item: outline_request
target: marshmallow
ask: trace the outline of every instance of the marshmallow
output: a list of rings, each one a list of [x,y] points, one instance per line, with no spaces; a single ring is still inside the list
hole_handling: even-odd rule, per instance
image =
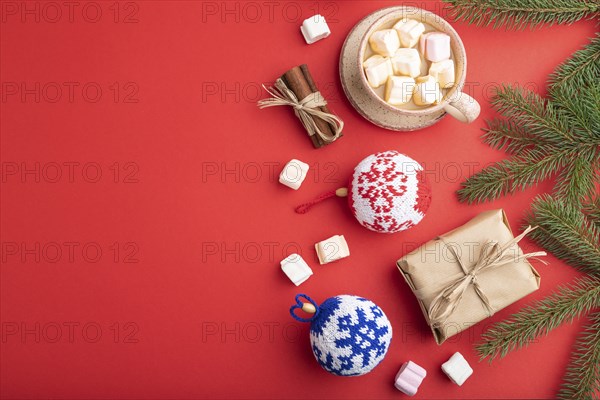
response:
[[[413,100],[416,105],[421,106],[436,104],[440,102],[442,98],[442,94],[440,90],[440,85],[433,77],[429,76],[424,76],[416,79],[416,86],[413,95]]]
[[[414,78],[420,75],[421,69],[421,59],[419,53],[416,49],[410,48],[400,48],[394,55],[391,60],[393,68],[395,74],[409,76]]]
[[[418,389],[426,375],[427,374],[425,369],[409,360],[408,362],[404,363],[395,378],[395,387],[402,392],[410,396],[416,395]]]
[[[329,36],[331,32],[324,17],[320,13],[305,20],[300,28],[305,40],[307,44],[312,44],[316,42]]]
[[[393,26],[393,29],[397,31],[399,36],[402,47],[408,47],[412,48],[418,43],[420,36],[424,33],[425,29],[424,24],[412,19],[402,19]]]
[[[389,58],[384,57],[380,55],[375,55],[364,61],[363,66],[365,69],[365,73],[370,86],[374,88],[379,87],[387,82],[389,76],[393,75],[393,69],[392,64]]]
[[[445,374],[455,383],[460,386],[472,375],[473,371],[469,364],[466,360],[461,353],[457,352],[452,355],[450,359],[442,365],[442,369]]]
[[[439,83],[441,88],[447,89],[453,86],[455,82],[455,77],[454,62],[451,60],[442,60],[444,61],[436,62],[432,63],[429,69],[429,74]]]
[[[438,32],[431,32],[421,36],[420,45],[421,52],[428,61],[437,62],[449,59],[451,56],[450,37],[446,34]]]
[[[298,286],[309,278],[313,273],[313,272],[306,262],[304,261],[300,255],[294,253],[290,255],[286,258],[280,262],[282,270],[295,285]]]
[[[392,105],[401,105],[407,103],[411,100],[415,85],[415,81],[412,77],[398,76],[390,76],[388,79],[385,90],[385,101]]]
[[[279,178],[279,182],[295,190],[299,188],[306,177],[307,173],[309,169],[309,165],[301,161],[295,159],[291,159],[284,167],[280,174]]]
[[[336,235],[315,244],[315,247],[319,261],[321,265],[329,263],[349,256],[350,254],[349,250],[348,245],[343,235]]]
[[[397,32],[393,29],[385,29],[373,33],[369,39],[370,46],[374,52],[384,56],[390,57],[397,51],[400,46],[400,41]]]

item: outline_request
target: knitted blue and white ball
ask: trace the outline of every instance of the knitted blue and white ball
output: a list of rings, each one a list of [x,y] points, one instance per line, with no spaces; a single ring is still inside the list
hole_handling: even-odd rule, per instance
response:
[[[361,297],[349,295],[340,295],[326,299],[321,305],[317,305],[314,301],[304,294],[298,294],[296,298],[296,305],[292,306],[290,310],[291,315],[299,321],[311,323],[310,334],[311,346],[316,359],[325,370],[333,374],[343,376],[354,376],[363,375],[374,369],[384,358],[388,350],[392,336],[392,327],[383,310],[370,300]],[[300,309],[313,314],[311,318],[302,318],[295,314],[295,309]],[[304,303],[301,299],[304,299],[310,303]]]

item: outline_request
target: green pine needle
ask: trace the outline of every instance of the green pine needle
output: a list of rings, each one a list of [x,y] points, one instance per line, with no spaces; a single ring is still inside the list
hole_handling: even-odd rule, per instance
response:
[[[557,292],[542,300],[536,302],[532,305],[524,308],[504,321],[496,323],[482,335],[483,342],[476,346],[476,350],[482,359],[488,357],[490,361],[498,357],[502,358],[512,350],[526,346],[536,339],[547,334],[555,328],[566,322],[570,322],[581,315],[595,308],[600,307],[600,279],[593,277],[588,277],[578,280],[573,284],[559,288]]]
[[[600,399],[600,311],[591,314],[590,323],[582,334],[578,339],[575,346],[575,351],[567,368],[563,385],[558,395],[559,399]]]
[[[586,273],[600,275],[600,229],[588,220],[583,212],[577,207],[566,201],[554,198],[544,194],[534,201],[531,214],[527,218],[527,224],[539,227],[529,235],[533,240],[559,258]]]
[[[586,215],[588,220],[596,226],[596,228],[600,230],[600,196],[598,196],[588,203],[584,205],[583,210]]]
[[[510,28],[522,29],[528,26],[533,27],[542,24],[569,24],[582,19],[593,19],[600,11],[600,5],[597,1],[559,0],[444,0],[450,7],[450,15],[456,20],[460,20],[480,26],[487,26],[492,25],[494,29],[503,26]]]
[[[470,203],[492,200],[518,190],[522,190],[551,177],[556,177],[555,192],[557,196],[577,204],[585,203],[595,192],[600,180],[600,34],[589,45],[559,67],[553,76],[549,101],[533,92],[506,85],[499,87],[491,103],[506,118],[490,120],[483,139],[494,148],[512,153],[512,158],[497,163],[484,169],[466,180],[458,192],[459,200]]]

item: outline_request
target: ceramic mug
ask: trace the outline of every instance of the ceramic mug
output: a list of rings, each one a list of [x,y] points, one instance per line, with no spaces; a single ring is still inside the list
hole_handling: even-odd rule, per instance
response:
[[[413,109],[402,109],[389,104],[376,94],[373,88],[369,85],[365,73],[360,73],[362,86],[370,98],[379,104],[385,110],[399,117],[419,118],[425,127],[436,122],[446,113],[463,122],[469,123],[474,121],[480,113],[480,105],[475,99],[461,91],[466,78],[467,66],[466,50],[458,34],[449,23],[434,13],[415,7],[403,7],[399,10],[393,11],[376,20],[370,27],[362,38],[359,46],[358,59],[358,70],[363,71],[362,63],[365,59],[365,54],[369,45],[368,41],[372,34],[378,30],[391,28],[394,23],[403,18],[415,19],[429,26],[435,30],[449,35],[451,40],[451,47],[455,69],[456,84],[448,90],[440,103],[425,108]]]

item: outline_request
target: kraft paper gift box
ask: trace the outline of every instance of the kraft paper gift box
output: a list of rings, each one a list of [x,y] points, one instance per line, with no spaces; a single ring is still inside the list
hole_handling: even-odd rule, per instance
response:
[[[398,260],[397,267],[417,298],[426,319],[438,344],[442,344],[448,338],[472,326],[538,289],[540,285],[540,276],[529,262],[528,258],[545,255],[545,251],[525,254],[517,244],[532,228],[530,227],[515,239],[503,210],[492,210],[481,213],[465,224],[427,243]]]

